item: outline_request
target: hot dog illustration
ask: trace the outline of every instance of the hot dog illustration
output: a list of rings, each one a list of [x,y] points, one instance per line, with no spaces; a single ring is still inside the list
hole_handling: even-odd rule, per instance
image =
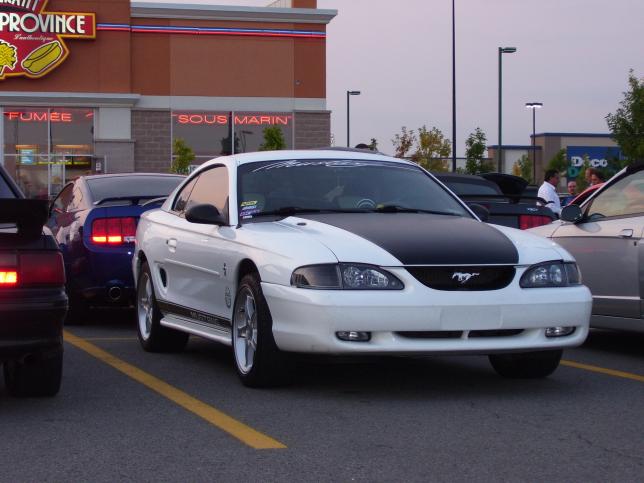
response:
[[[37,75],[42,73],[55,64],[59,60],[63,53],[63,48],[61,43],[57,40],[45,44],[33,50],[21,63],[22,67],[28,72],[33,75]]]

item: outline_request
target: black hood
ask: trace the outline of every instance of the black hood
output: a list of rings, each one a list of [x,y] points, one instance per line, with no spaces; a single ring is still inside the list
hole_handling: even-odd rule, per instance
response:
[[[496,264],[518,264],[518,253],[514,245],[506,236],[496,229],[484,223],[468,218],[454,216],[408,213],[340,213],[336,214],[297,214],[298,217],[334,226],[352,233],[368,240],[390,253],[405,265],[473,265]]]

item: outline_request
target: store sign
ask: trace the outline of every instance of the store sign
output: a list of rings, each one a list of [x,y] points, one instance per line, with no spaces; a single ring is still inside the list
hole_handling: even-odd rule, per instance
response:
[[[45,8],[48,0],[0,0],[0,80],[10,77],[21,76],[32,78],[39,78],[49,73],[62,63],[70,53],[63,38],[86,39],[94,39],[96,34],[95,13],[51,12],[46,12]]]
[[[174,113],[173,116],[178,124],[187,125],[228,125],[230,116],[222,114],[199,114],[195,113],[187,114]],[[288,115],[234,115],[234,121],[235,125],[289,125],[292,116]]]
[[[607,169],[611,172],[616,172],[619,168],[618,160],[621,159],[621,149],[613,146],[609,147],[600,147],[594,146],[590,147],[574,146],[567,146],[567,156],[569,163],[567,176],[570,178],[575,178],[583,168],[585,162],[588,161],[588,165],[593,168],[602,169]]]
[[[49,112],[43,111],[39,112],[31,111],[5,111],[3,114],[8,121],[27,122],[25,123],[34,122],[56,122],[69,123],[73,122],[73,117],[71,113],[67,112],[59,112],[53,111]]]

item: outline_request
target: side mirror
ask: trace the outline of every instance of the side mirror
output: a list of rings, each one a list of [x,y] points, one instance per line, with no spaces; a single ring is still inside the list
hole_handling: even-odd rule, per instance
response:
[[[474,203],[469,205],[469,207],[476,215],[481,221],[486,222],[489,220],[489,210],[482,205]]]
[[[227,224],[227,222],[217,208],[210,204],[198,204],[189,208],[186,212],[185,217],[188,222],[200,224],[208,224],[221,226]]]
[[[560,218],[564,221],[574,223],[579,223],[583,218],[583,213],[579,205],[566,205],[562,210]]]

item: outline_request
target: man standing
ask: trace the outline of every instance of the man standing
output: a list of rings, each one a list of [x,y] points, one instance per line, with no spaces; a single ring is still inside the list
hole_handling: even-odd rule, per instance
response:
[[[567,183],[568,196],[567,196],[563,199],[562,206],[566,206],[567,205],[576,197],[577,193],[577,182],[574,180],[572,180]]]
[[[538,196],[547,202],[545,205],[558,216],[561,214],[561,204],[556,190],[559,180],[559,173],[555,170],[546,170],[544,178],[544,182],[538,190]]]

